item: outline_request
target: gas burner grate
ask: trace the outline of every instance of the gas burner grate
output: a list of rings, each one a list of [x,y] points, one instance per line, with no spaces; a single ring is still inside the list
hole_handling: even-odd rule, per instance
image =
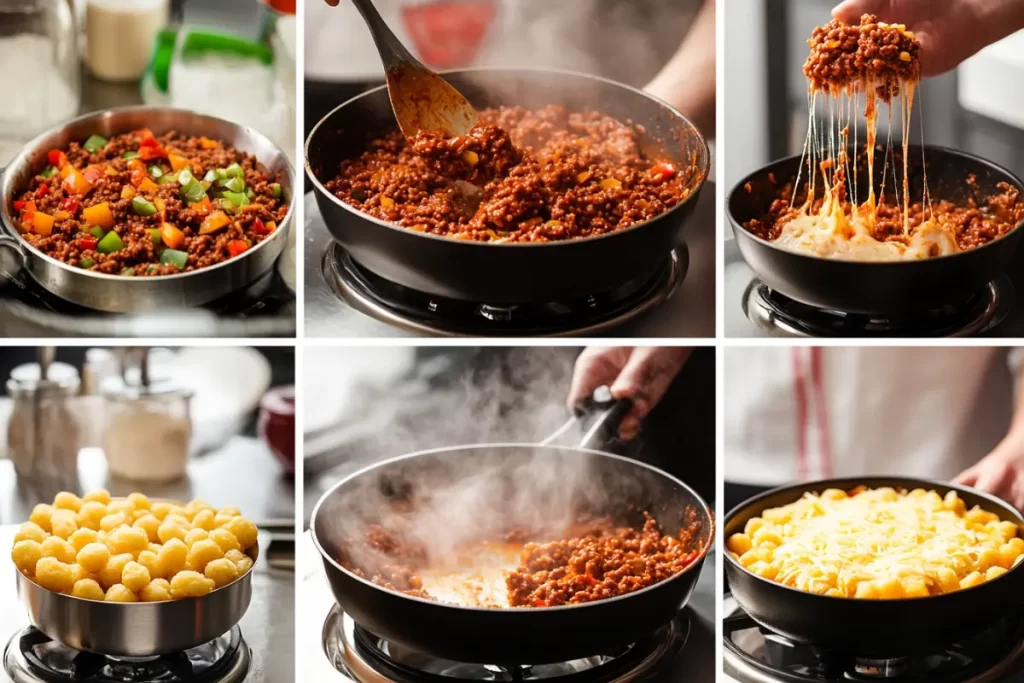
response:
[[[251,662],[251,655],[238,627],[217,639],[184,652],[147,658],[116,658],[89,652],[77,651],[53,640],[32,626],[14,636],[8,644],[4,656],[5,669],[15,683],[132,683],[136,682],[159,683],[237,683],[244,680]]]
[[[743,306],[747,317],[764,331],[809,337],[961,337],[980,335],[995,327],[1005,319],[1013,305],[1014,289],[1008,278],[1001,276],[982,291],[958,305],[951,305],[902,317],[871,316],[817,308],[793,300],[775,291],[755,278],[749,285],[743,295]]]
[[[321,272],[331,289],[343,302],[376,319],[416,333],[446,336],[551,336],[596,334],[633,319],[669,299],[684,278],[690,263],[686,245],[679,246],[652,276],[626,283],[611,292],[594,294],[586,298],[552,302],[493,305],[437,297],[396,284],[367,270],[353,260],[349,253],[336,244],[331,244],[323,258]]]
[[[1024,619],[1009,617],[961,642],[935,648],[935,653],[882,659],[867,658],[794,642],[761,626],[742,610],[738,609],[723,620],[726,674],[743,683],[833,683],[837,681],[869,682],[873,681],[947,683],[992,683],[1003,680],[1014,664],[1024,653]]]
[[[686,612],[652,636],[619,650],[569,662],[537,665],[496,665],[456,662],[429,656],[389,642],[367,631],[335,606],[326,619],[323,631],[325,653],[336,669],[362,683],[458,683],[462,681],[490,681],[508,683],[543,681],[554,683],[619,683],[640,679],[654,672],[682,650],[690,631],[690,617]]]

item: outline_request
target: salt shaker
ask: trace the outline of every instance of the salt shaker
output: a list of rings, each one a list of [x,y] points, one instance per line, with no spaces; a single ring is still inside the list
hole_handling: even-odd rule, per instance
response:
[[[80,426],[70,403],[78,393],[80,382],[78,372],[73,366],[62,363],[52,363],[44,374],[40,364],[19,365],[12,371],[6,387],[15,404],[8,422],[8,452],[18,475],[27,479],[72,480],[77,476],[77,458],[80,445]]]
[[[101,390],[105,400],[105,423],[102,444],[111,474],[124,479],[142,482],[168,482],[184,476],[187,470],[191,429],[189,410],[191,393],[168,380],[151,384],[145,383],[131,384],[117,376],[105,379]]]

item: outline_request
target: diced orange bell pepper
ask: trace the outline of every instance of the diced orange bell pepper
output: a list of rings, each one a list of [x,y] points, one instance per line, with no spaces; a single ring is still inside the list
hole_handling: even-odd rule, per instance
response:
[[[231,223],[230,219],[225,212],[219,210],[212,213],[204,219],[200,227],[200,234],[210,234],[218,231],[226,227]]]
[[[204,136],[199,138],[199,143],[202,149],[209,150],[215,149],[219,144],[215,141]]]
[[[108,202],[104,202],[93,206],[87,207],[82,210],[82,219],[89,225],[97,226],[102,228],[109,229],[113,227],[115,222]]]
[[[143,179],[138,186],[139,191],[144,192],[150,192],[150,193],[158,191],[159,187],[154,181],[147,177],[148,178]]]
[[[51,234],[55,220],[54,216],[41,212],[34,212],[33,217],[33,232],[42,236],[47,236]]]
[[[134,158],[129,161],[128,166],[130,170],[130,181],[133,186],[138,188],[143,181],[148,178],[148,172],[144,163],[138,158]]]
[[[168,159],[174,172],[178,172],[185,168],[191,168],[192,162],[185,157],[173,152],[168,152]]]
[[[205,196],[201,202],[190,204],[189,208],[196,212],[199,216],[208,216],[213,210],[213,206],[211,201],[208,196]]]
[[[226,244],[228,252],[231,257],[235,257],[245,252],[249,247],[248,243],[243,240],[231,240]]]
[[[62,179],[65,179],[75,170],[74,167],[69,164],[65,164],[64,166],[60,167],[59,173]]]
[[[71,172],[64,180],[63,184],[66,191],[72,194],[84,195],[92,189],[93,185],[85,176],[82,172],[72,168]]]
[[[159,212],[166,212],[166,203],[159,197],[154,197],[153,202]]]
[[[270,221],[266,223],[266,227],[270,233],[272,233],[277,229],[277,225],[275,221]]]
[[[84,169],[82,173],[87,180],[93,185],[104,175],[106,166],[102,165],[89,166]]]
[[[176,249],[184,243],[185,235],[183,231],[171,223],[164,222],[161,226],[160,231],[161,240],[165,246],[172,249]]]
[[[122,199],[129,200],[133,198],[136,193],[134,188],[130,185],[125,185],[122,189],[120,197]]]

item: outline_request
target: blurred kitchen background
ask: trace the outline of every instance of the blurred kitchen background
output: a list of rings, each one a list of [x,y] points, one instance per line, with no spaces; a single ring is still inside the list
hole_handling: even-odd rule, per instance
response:
[[[289,347],[250,348],[246,347],[161,348],[14,347],[0,349],[0,375],[5,381],[0,397],[0,525],[24,522],[37,502],[51,499],[60,489],[81,493],[105,487],[115,496],[143,490],[151,497],[179,500],[203,499],[215,506],[235,505],[260,526],[292,533],[294,521],[294,349]]]
[[[772,160],[801,153],[807,129],[806,80],[801,69],[809,51],[806,42],[814,28],[827,22],[836,0],[747,0],[724,3],[725,41],[724,113],[728,141],[723,172],[727,189],[736,185],[744,176]],[[982,51],[949,74],[925,80],[915,99],[911,143],[920,143],[922,111],[926,143],[969,151],[1001,165],[1021,176],[1024,170],[1024,91],[1017,85],[1024,81],[1024,33],[1019,33]],[[883,137],[885,111],[883,107],[878,130]],[[899,120],[897,115],[893,139],[899,139]]]
[[[701,2],[685,0],[574,0],[565,3],[546,0],[374,0],[374,4],[397,37],[423,62],[436,70],[497,66],[565,69],[599,75],[641,88],[657,74],[680,45]],[[304,129],[306,135],[321,118],[344,101],[384,82],[384,72],[370,34],[356,8],[346,0],[333,9],[322,0],[305,1],[305,96]]]
[[[13,157],[24,143],[50,127],[86,112],[140,104],[175,106],[228,119],[261,131],[295,159],[295,51],[296,41],[295,0],[0,0],[0,90],[8,94],[0,114],[0,166]]]
[[[550,436],[571,417],[565,404],[576,358],[582,349],[571,347],[353,347],[347,348],[307,347],[304,352],[303,407],[304,524],[308,526],[312,510],[324,492],[348,474],[378,461],[416,451],[469,444],[506,442],[533,443]],[[653,411],[638,438],[625,444],[616,439],[590,447],[635,458],[667,471],[691,486],[708,502],[714,501],[715,348],[696,348],[658,407]],[[575,446],[582,431],[576,430],[559,439],[558,444]]]

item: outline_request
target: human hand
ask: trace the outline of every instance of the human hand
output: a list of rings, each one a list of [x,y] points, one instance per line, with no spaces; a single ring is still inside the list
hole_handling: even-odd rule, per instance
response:
[[[954,482],[998,496],[1020,510],[1024,512],[1024,430],[1016,429],[1010,432],[992,451],[975,465],[959,475]]]
[[[619,429],[619,437],[624,440],[632,440],[639,433],[641,422],[662,398],[692,351],[686,347],[587,347],[576,361],[567,404],[571,410],[581,401],[591,395],[595,389],[603,385],[608,385],[614,398],[630,398],[633,402],[632,409],[621,422]]]
[[[903,24],[915,34],[921,46],[920,58],[923,76],[934,76],[950,70],[986,46],[1003,38],[1024,27],[1024,0],[845,0],[831,11],[834,18],[848,24],[858,24],[862,14],[875,14],[882,22]]]

